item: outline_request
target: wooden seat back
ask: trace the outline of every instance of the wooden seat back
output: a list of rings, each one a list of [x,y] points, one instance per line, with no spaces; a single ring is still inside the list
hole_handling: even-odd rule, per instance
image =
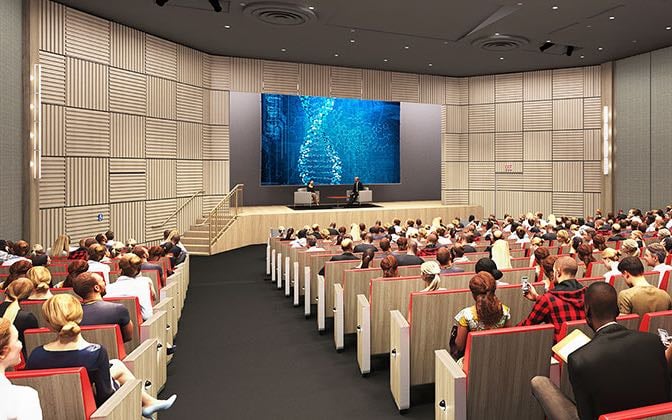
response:
[[[99,325],[81,326],[82,337],[90,343],[99,344],[106,349],[110,359],[122,359],[126,357],[126,353],[120,329],[117,324],[106,324],[104,325]],[[37,329],[28,329],[24,332],[27,355],[29,354],[36,348],[57,340],[57,333],[47,328],[39,328]]]
[[[634,420],[639,419],[672,420],[672,402],[664,403],[627,410],[611,413],[601,415],[598,420]]]
[[[610,266],[609,268],[603,261],[596,261],[591,263],[590,263],[586,270],[585,276],[593,277],[602,276],[610,270]]]
[[[128,311],[130,319],[133,323],[133,332],[132,339],[128,342],[124,343],[124,347],[127,354],[137,347],[140,343],[140,327],[143,321],[142,318],[140,305],[137,297],[107,297],[103,299],[106,301],[122,304]]]
[[[489,258],[489,253],[487,252],[478,252],[474,253],[466,253],[463,255],[469,259],[469,261],[476,262],[482,258]]]
[[[658,329],[663,329],[671,333],[672,333],[672,310],[667,310],[669,311],[664,311],[648,313],[644,314],[640,323],[639,330],[643,332],[647,332],[657,334]]]
[[[534,267],[524,267],[520,268],[502,269],[503,277],[499,281],[511,284],[521,284],[521,279],[524,275],[528,277],[528,281],[533,282],[535,281],[537,276],[536,271]]]
[[[616,290],[617,293],[630,287],[627,284],[623,275],[616,275],[611,278],[609,282]],[[659,285],[660,273],[656,271],[652,271],[646,272],[643,275],[650,284],[656,287]]]

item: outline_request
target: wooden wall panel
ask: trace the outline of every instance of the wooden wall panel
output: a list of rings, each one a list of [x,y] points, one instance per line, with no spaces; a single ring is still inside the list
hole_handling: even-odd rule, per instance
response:
[[[537,101],[533,102],[523,102],[523,126],[525,131],[545,130],[549,130],[553,129],[553,101]]]
[[[595,98],[585,98],[583,102],[584,125],[583,129],[600,129],[602,126],[602,113],[601,100],[600,96]]]
[[[231,89],[231,57],[216,56],[205,54],[203,62],[204,64],[204,75],[203,86],[210,89],[227,90]],[[206,78],[206,72],[207,74],[207,81]]]
[[[494,133],[484,133],[480,134],[469,134],[469,156],[471,161],[493,161],[495,158],[495,137]]]
[[[303,95],[322,96],[328,96],[330,91],[330,67],[310,64],[299,64],[299,94]]]
[[[391,100],[392,96],[392,73],[384,71],[371,70],[363,69],[362,96],[363,99],[387,100]]]
[[[468,104],[468,79],[464,78],[444,77],[445,94],[444,103],[454,105],[464,105]]]
[[[461,189],[468,190],[469,163],[465,162],[442,162],[443,170],[444,168],[442,179],[442,189]]]
[[[47,0],[40,0],[40,12],[38,29],[39,31],[39,46],[40,50],[47,51],[58,54],[64,54],[64,36],[65,14],[65,7],[58,3]]]
[[[586,130],[583,132],[584,136],[584,160],[602,160],[602,137],[601,130]]]
[[[495,214],[495,193],[494,189],[486,191],[481,191],[469,190],[469,204],[474,205],[480,205],[483,207],[484,217],[491,214]]]
[[[584,186],[583,177],[584,174],[583,169],[583,162],[553,162],[553,192],[577,192],[582,191]]]
[[[132,114],[136,114],[144,116],[147,112],[147,77],[143,74],[135,73],[111,67],[109,70],[109,109],[113,112],[120,112]]]
[[[444,105],[442,108],[442,132],[447,133],[468,133],[468,123],[469,119],[468,108],[467,106],[453,105]]]
[[[109,159],[95,158],[82,158],[78,157],[72,158],[68,157],[66,160],[66,206],[77,206],[99,204],[109,203],[108,175]]]
[[[146,118],[146,153],[147,157],[158,158],[177,158],[177,124],[175,121],[152,119],[154,118]]]
[[[65,219],[64,208],[59,208],[41,209],[39,213],[40,217],[39,221],[40,225],[40,242],[43,246],[46,249],[51,246],[58,236],[66,232],[65,225]],[[76,240],[73,237],[73,244]]]
[[[196,219],[202,216],[203,200],[203,196],[197,196],[192,201],[187,203],[187,198],[177,198],[177,204],[178,208],[185,204],[185,206],[178,215],[177,220],[177,227],[178,231],[183,232],[189,229]]]
[[[392,99],[395,101],[404,102],[419,102],[420,94],[420,83],[418,74],[393,72],[391,76]]]
[[[106,111],[108,108],[108,67],[101,64],[67,57],[66,62],[66,104],[73,107],[84,108]]]
[[[261,60],[250,59],[234,57],[231,63],[231,90],[239,92],[261,92],[263,85],[263,66]]]
[[[146,215],[145,217],[146,231],[145,241],[159,240],[163,238],[163,230],[175,228],[177,224],[177,220],[174,218],[170,219],[165,225],[161,226],[161,224],[169,218],[177,209],[176,199],[170,199],[151,201],[147,201],[145,209]]]
[[[442,161],[469,161],[469,142],[467,134],[442,133]]]
[[[584,193],[572,193],[554,192],[552,201],[553,205],[553,212],[557,215],[561,214],[567,216],[580,217],[584,216]]]
[[[147,74],[167,79],[173,80],[177,80],[177,44],[148,34],[145,37],[145,68]]]
[[[203,159],[210,159],[229,160],[229,126],[203,126]]]
[[[580,151],[584,149],[584,135],[583,131],[575,130],[570,131],[553,131],[553,160],[558,160],[573,161],[581,159]]]
[[[495,130],[499,132],[514,131],[518,132],[522,131],[523,125],[523,121],[522,102],[512,102],[510,103],[499,103],[495,105]]]
[[[545,216],[553,213],[552,206],[552,201],[553,193],[549,192],[524,192],[522,200],[522,207],[526,211],[541,212]]]
[[[147,89],[148,93],[147,102],[147,116],[166,119],[176,119],[177,111],[176,112],[177,92],[176,82],[170,80],[154,77],[147,77]]]
[[[442,202],[448,205],[469,205],[469,190],[442,190]]]
[[[443,77],[431,75],[420,75],[420,93],[419,102],[430,104],[443,104],[445,96],[445,82]]]
[[[203,211],[202,215],[203,217],[207,217],[207,216],[212,209],[224,198],[224,195],[209,196],[207,195],[203,197]]]
[[[494,104],[485,104],[483,105],[469,105],[468,109],[469,121],[469,133],[480,132],[495,132],[495,109]]]
[[[110,227],[110,212],[108,203],[103,205],[72,207],[65,208],[65,221],[66,233],[71,236],[73,243],[78,241],[79,239],[93,237],[99,233],[107,231]],[[99,215],[102,215],[102,220],[99,222]]]
[[[474,162],[469,164],[469,190],[481,190],[494,191],[495,187],[495,167],[494,162]]]
[[[111,46],[110,57],[110,63],[112,66],[140,73],[145,73],[145,33],[129,27],[112,22],[111,25],[111,33],[110,42]]]
[[[496,191],[521,191],[523,188],[523,175],[520,173],[496,173]]]
[[[177,44],[177,81],[183,83],[201,87],[203,84],[203,55],[201,52],[182,45]]]
[[[530,205],[527,203],[523,204],[523,193],[519,191],[496,191],[496,215],[512,214],[515,215],[527,212],[529,210],[525,207]]]
[[[566,99],[562,100],[553,100],[553,129],[556,130],[583,129],[583,99]]]
[[[523,189],[526,191],[553,191],[553,166],[551,162],[526,162],[523,163]]]
[[[214,125],[229,125],[230,95],[228,91],[211,91],[207,92],[209,103],[209,114],[208,123]]]
[[[576,98],[580,98],[584,96],[584,69],[579,67],[577,68],[557,69],[553,71],[553,99]]]
[[[527,131],[523,133],[523,150],[525,159],[531,161],[547,161],[552,159],[553,144],[552,131]]]
[[[90,156],[94,155],[100,157],[109,156],[110,152],[110,113],[73,108],[65,108],[65,143],[67,156]]]
[[[519,161],[508,161],[504,162],[500,161],[495,161],[495,173],[510,173],[523,174],[523,162]]]
[[[299,76],[299,65],[295,63],[271,61],[263,61],[263,87],[261,91],[271,93],[298,94]]]
[[[80,58],[105,64],[109,64],[110,56],[110,22],[79,11],[71,8],[66,8],[65,13],[65,52],[67,56]]]
[[[501,133],[499,132],[495,134],[495,152],[496,160],[501,161],[519,161],[523,160],[523,137],[522,132]]]
[[[601,66],[591,66],[589,67],[584,67],[584,95],[587,97],[597,97],[601,96]]]
[[[495,102],[495,78],[492,74],[487,76],[470,77],[468,80],[468,96],[470,105],[479,104],[489,104]]]
[[[524,72],[523,77],[523,97],[524,101],[550,100],[553,96],[552,74],[552,70],[543,70],[541,71]]]
[[[222,195],[228,193],[229,189],[229,161],[203,161],[203,179],[205,194],[210,195]]]
[[[495,75],[495,102],[522,102],[523,98],[523,73],[512,73],[508,74]]]
[[[587,193],[600,193],[602,190],[602,166],[600,161],[588,161],[583,163],[584,178],[583,181],[583,191]]]
[[[42,102],[61,105],[65,105],[66,101],[66,70],[65,57],[58,55],[40,51],[39,56],[39,61],[41,68],[41,86]]]
[[[202,132],[203,132],[201,124],[192,123],[179,121],[177,124],[177,159],[201,159],[203,151]]]
[[[596,210],[601,207],[601,194],[597,193],[585,193],[584,196],[584,210],[586,215],[592,215],[596,214]]]
[[[175,179],[177,175],[176,168],[176,160],[154,159],[147,159],[147,199],[152,200],[176,196],[176,183]]]
[[[111,157],[126,158],[145,158],[145,130],[146,122],[144,116],[113,113],[111,115]]]
[[[177,117],[178,120],[202,123],[203,119],[203,90],[199,88],[179,83],[177,85],[176,105]]]
[[[39,182],[39,200],[41,208],[60,207],[65,206],[66,188],[66,171],[65,158],[61,157],[47,157],[42,159],[42,177]]]
[[[42,104],[42,123],[41,127],[42,135],[42,156],[63,156],[65,153],[65,116],[64,107],[54,105]]]
[[[129,239],[134,239],[139,243],[144,243],[146,227],[145,221],[146,215],[146,208],[144,200],[135,202],[119,203],[110,205],[110,224],[111,228],[115,233],[115,237],[120,241],[125,242]]]
[[[203,162],[199,161],[182,160],[178,160],[176,167],[177,180],[176,185],[176,195],[179,197],[188,197],[203,189]]]
[[[145,200],[147,195],[147,187],[146,160],[142,159],[110,159],[110,166],[109,186],[110,190],[110,202],[114,203],[128,201],[134,201]]]
[[[331,67],[330,92],[330,96],[352,98],[362,98],[362,69],[358,69],[338,67]]]

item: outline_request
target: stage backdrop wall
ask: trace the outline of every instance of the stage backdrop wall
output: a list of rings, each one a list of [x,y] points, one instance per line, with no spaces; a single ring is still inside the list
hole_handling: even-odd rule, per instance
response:
[[[401,103],[400,146],[401,154],[400,167],[400,184],[368,185],[366,179],[361,180],[374,190],[374,201],[439,200],[441,195],[441,106],[427,104]],[[230,152],[231,164],[230,168],[231,186],[240,183],[245,184],[244,205],[253,205],[292,204],[295,186],[260,186],[261,174],[261,118],[260,95],[253,93],[230,92]],[[325,197],[331,195],[344,195],[347,186],[318,186],[324,202],[332,201]]]

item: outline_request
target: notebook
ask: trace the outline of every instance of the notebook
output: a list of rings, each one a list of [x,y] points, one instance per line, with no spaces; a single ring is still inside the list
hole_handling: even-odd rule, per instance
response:
[[[576,329],[569,334],[555,345],[552,348],[553,352],[559,357],[566,363],[568,358],[571,353],[588,343],[592,340],[580,330]]]

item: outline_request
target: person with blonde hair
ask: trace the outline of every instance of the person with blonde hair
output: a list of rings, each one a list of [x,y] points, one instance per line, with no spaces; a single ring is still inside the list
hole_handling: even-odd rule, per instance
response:
[[[30,387],[13,385],[5,376],[6,370],[15,366],[20,363],[23,346],[19,338],[19,334],[17,329],[10,320],[3,317],[0,320],[0,390],[3,400],[12,403],[4,403],[0,404],[0,419],[42,420],[42,413],[39,398],[37,391]]]
[[[562,229],[557,232],[556,238],[558,242],[558,246],[570,245],[570,238],[569,234],[566,230]]]
[[[43,304],[42,311],[50,329],[58,334],[56,340],[34,349],[27,361],[26,370],[77,367],[82,367],[86,368],[90,381],[95,387],[95,397],[97,406],[101,405],[116,391],[112,379],[120,385],[135,378],[125,365],[117,359],[110,360],[106,349],[99,344],[89,343],[82,337],[80,324],[83,316],[82,306],[76,298],[68,294],[60,294],[52,297]],[[176,394],[165,400],[157,400],[142,390],[142,415],[147,418],[156,412],[170,408],[176,399]]]
[[[33,283],[34,289],[33,293],[30,295],[29,300],[48,300],[52,295],[49,289],[50,289],[52,280],[51,274],[48,268],[40,266],[31,268],[25,276]]]
[[[38,328],[38,321],[34,314],[21,310],[20,303],[28,298],[34,290],[32,282],[26,278],[22,277],[15,280],[5,291],[5,301],[0,304],[0,316],[13,322],[18,331],[19,339],[24,344],[24,331],[31,328]]]
[[[149,319],[153,314],[151,293],[153,288],[151,280],[147,277],[140,276],[142,262],[141,258],[134,254],[126,254],[119,259],[119,265],[122,275],[113,283],[108,284],[106,288],[108,297],[124,297],[126,296],[137,297],[140,305],[143,320]]]
[[[440,287],[440,276],[441,270],[440,266],[438,262],[433,260],[425,262],[421,264],[421,275],[425,285],[425,287],[421,292],[428,292],[432,291],[447,290]]]
[[[352,241],[361,241],[362,239],[359,224],[355,223],[352,223],[351,226],[350,233]]]
[[[621,257],[621,252],[612,248],[606,248],[602,253],[602,262],[611,269],[604,274],[605,282],[609,282],[611,277],[622,274],[618,269],[618,265]]]
[[[621,244],[620,250],[623,257],[628,257],[630,256],[639,257],[640,252],[639,247],[636,241],[632,239],[625,239]]]
[[[492,257],[491,258],[497,265],[498,269],[505,269],[512,268],[511,261],[510,251],[508,241],[503,239],[497,239],[493,244],[491,250]]]

